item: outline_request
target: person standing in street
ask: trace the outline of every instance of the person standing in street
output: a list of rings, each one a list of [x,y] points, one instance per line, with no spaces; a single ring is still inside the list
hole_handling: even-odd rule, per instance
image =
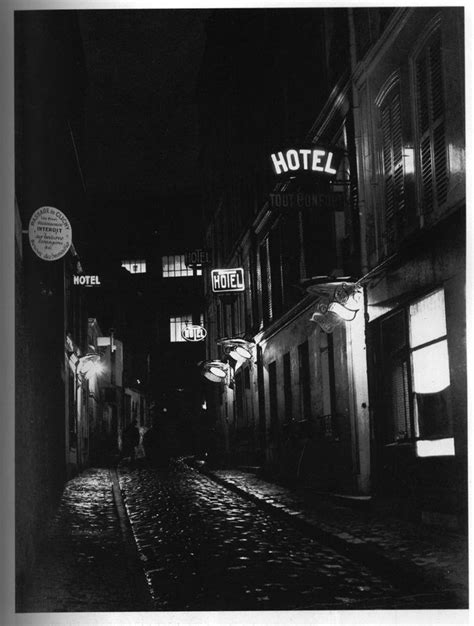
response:
[[[131,462],[134,462],[135,458],[135,450],[139,443],[140,439],[140,435],[139,430],[137,426],[137,420],[135,419],[123,430],[122,437],[122,458],[130,458]]]

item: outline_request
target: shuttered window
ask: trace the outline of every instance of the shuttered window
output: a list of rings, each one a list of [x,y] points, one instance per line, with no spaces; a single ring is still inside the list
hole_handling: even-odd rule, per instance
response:
[[[404,214],[405,206],[404,173],[400,93],[398,83],[387,95],[381,104],[382,146],[383,155],[385,206],[385,229],[387,241],[394,241],[397,234],[397,226],[400,220],[399,216]]]
[[[283,355],[283,367],[284,389],[285,420],[285,421],[289,421],[292,416],[292,397],[291,364],[290,353],[288,352]]]
[[[385,435],[385,443],[406,440],[413,436],[411,421],[409,379],[409,358],[406,334],[406,320],[404,311],[400,311],[382,322],[382,338],[384,367],[386,380],[384,386],[386,412]]]
[[[443,71],[441,41],[441,35],[439,30],[428,42],[415,60],[415,73],[417,108],[417,119],[419,148],[419,155],[421,174],[421,200],[423,213],[428,213],[440,206],[447,200],[448,178],[445,133],[445,115]]]
[[[270,259],[271,281],[272,307],[272,318],[275,318],[282,313],[283,303],[282,267],[282,247],[281,240],[282,236],[281,229],[281,221],[270,233]]]
[[[301,412],[303,419],[310,419],[311,415],[311,399],[309,369],[309,349],[308,342],[307,340],[298,346],[299,377],[300,393]]]
[[[278,426],[278,411],[277,388],[277,377],[276,362],[274,361],[269,364],[268,372],[269,374],[269,389],[270,411],[270,430],[272,433],[276,433]]]
[[[260,246],[260,268],[261,282],[262,304],[262,314],[264,323],[268,323],[272,318],[272,299],[271,276],[269,244],[269,240],[267,236]]]

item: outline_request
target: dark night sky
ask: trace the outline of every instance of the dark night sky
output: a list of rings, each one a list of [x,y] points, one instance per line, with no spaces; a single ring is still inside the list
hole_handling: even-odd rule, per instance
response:
[[[198,169],[198,118],[195,91],[205,40],[204,26],[209,11],[177,9],[157,9],[153,10],[113,10],[79,11],[80,26],[84,49],[87,74],[87,85],[85,105],[85,140],[80,157],[87,191],[88,205],[86,213],[90,222],[90,232],[98,234],[104,254],[141,248],[142,235],[147,237],[156,230],[162,239],[187,234],[173,228],[174,210],[170,209],[169,198],[189,204],[189,215],[198,219],[199,174]],[[88,258],[95,243],[91,240],[86,245]],[[107,234],[112,234],[113,241],[108,240]]]
[[[83,11],[79,12],[89,81],[86,105],[86,174],[88,187],[92,193],[98,191],[109,193],[133,190],[138,193],[159,191],[165,195],[177,185],[183,188],[196,186],[197,120],[194,92],[204,44],[203,20],[206,14],[196,10],[179,10],[122,10]]]

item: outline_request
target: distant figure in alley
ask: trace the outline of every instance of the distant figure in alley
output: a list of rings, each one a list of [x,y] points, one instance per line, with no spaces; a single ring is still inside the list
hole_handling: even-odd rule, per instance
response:
[[[137,426],[137,420],[133,420],[123,431],[122,436],[122,459],[130,458],[131,463],[135,461],[136,446],[138,446],[140,439],[140,435],[139,430]]]

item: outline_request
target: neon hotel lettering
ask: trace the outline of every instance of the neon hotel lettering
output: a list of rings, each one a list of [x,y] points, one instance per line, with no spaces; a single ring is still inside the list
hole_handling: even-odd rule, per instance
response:
[[[331,175],[335,175],[336,171],[332,166],[333,152],[322,149],[290,149],[284,154],[281,150],[280,152],[271,154],[272,163],[276,174],[278,175],[284,172],[300,170],[318,172],[322,172]]]

